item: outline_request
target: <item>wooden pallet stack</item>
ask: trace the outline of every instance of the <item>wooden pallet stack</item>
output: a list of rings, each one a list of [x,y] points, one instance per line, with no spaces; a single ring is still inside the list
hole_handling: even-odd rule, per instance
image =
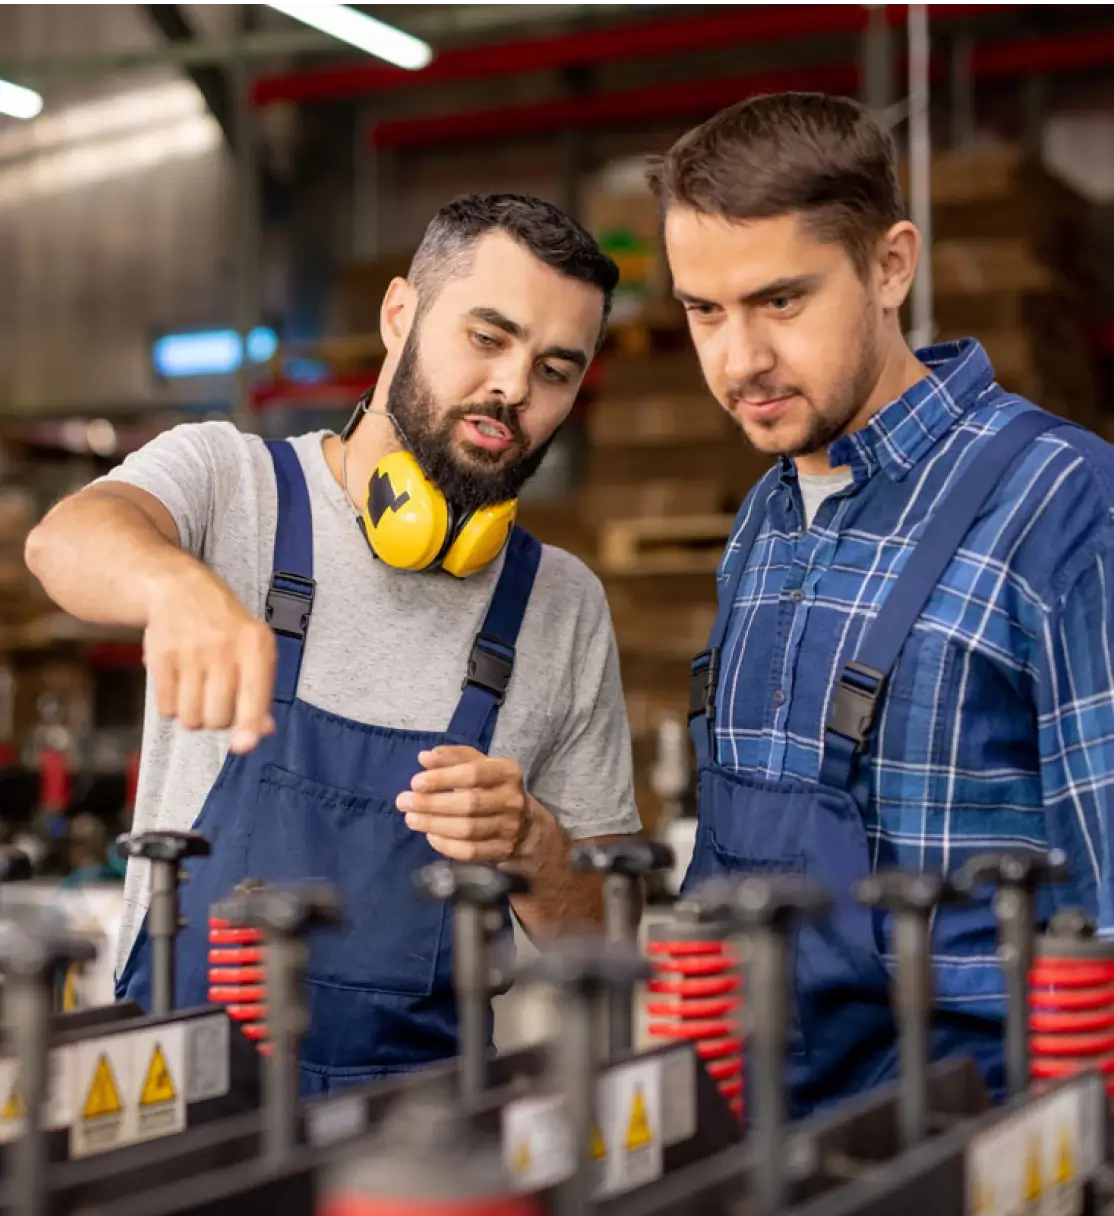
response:
[[[938,153],[932,163],[932,252],[936,321],[940,339],[975,336],[984,344],[1002,385],[1084,425],[1101,428],[1095,373],[1089,347],[1095,264],[1088,249],[1088,203],[1019,145],[996,145]]]

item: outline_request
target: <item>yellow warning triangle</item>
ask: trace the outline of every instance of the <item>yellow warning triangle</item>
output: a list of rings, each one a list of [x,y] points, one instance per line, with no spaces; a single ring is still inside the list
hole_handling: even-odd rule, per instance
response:
[[[530,1169],[531,1163],[531,1156],[529,1143],[528,1139],[523,1139],[519,1144],[514,1154],[512,1161],[512,1172],[516,1174],[524,1174]]]
[[[606,1155],[606,1146],[598,1123],[593,1125],[593,1130],[591,1150],[592,1157],[597,1160],[603,1159]]]
[[[652,1133],[647,1115],[645,1100],[642,1086],[637,1086],[635,1090],[625,1144],[628,1152],[636,1151],[646,1147],[653,1141]]]
[[[86,1120],[105,1116],[122,1114],[123,1109],[117,1084],[107,1057],[103,1053],[100,1058],[84,1105],[83,1116]]]
[[[1026,1202],[1033,1202],[1041,1199],[1043,1189],[1042,1180],[1040,1143],[1036,1138],[1032,1138],[1030,1142],[1025,1181],[1024,1196]]]
[[[1055,1181],[1061,1185],[1071,1182],[1075,1176],[1075,1172],[1071,1140],[1066,1129],[1061,1128],[1058,1135],[1057,1160],[1055,1175]]]
[[[176,1101],[176,1091],[160,1044],[156,1044],[147,1071],[140,1098],[140,1107],[163,1104]]]
[[[972,1216],[988,1216],[992,1209],[992,1193],[987,1185],[980,1182],[975,1187],[972,1210]]]
[[[13,1121],[23,1118],[27,1112],[18,1081],[14,1081],[11,1090],[0,1114],[0,1118],[6,1121]]]

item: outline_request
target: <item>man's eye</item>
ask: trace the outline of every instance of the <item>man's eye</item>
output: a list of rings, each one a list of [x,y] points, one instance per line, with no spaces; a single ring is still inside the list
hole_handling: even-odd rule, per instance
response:
[[[472,331],[471,335],[474,342],[479,346],[486,348],[492,348],[498,345],[497,340],[490,335],[477,331]]]
[[[544,377],[551,382],[557,384],[563,384],[568,382],[568,376],[557,368],[544,363],[541,367],[541,371]]]

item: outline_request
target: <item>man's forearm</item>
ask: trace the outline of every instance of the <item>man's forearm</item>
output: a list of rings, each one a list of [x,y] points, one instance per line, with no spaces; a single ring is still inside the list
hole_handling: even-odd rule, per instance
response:
[[[53,601],[70,614],[93,623],[143,628],[147,621],[151,585],[156,579],[200,564],[170,541],[137,504],[106,489],[82,493],[58,504],[29,535],[25,550],[26,563]]]
[[[571,867],[569,859],[573,843],[552,814],[533,798],[528,796],[530,820],[521,852],[522,862],[515,866],[531,880],[530,894],[512,897],[514,911],[529,935],[539,939],[551,938],[563,932],[580,930],[599,931],[603,921],[602,879],[598,875],[579,872]]]

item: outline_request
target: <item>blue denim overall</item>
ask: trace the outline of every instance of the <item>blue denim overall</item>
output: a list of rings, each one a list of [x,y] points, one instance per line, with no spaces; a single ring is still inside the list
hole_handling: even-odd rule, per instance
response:
[[[833,914],[822,924],[803,927],[790,937],[789,971],[794,983],[788,1039],[787,1081],[790,1117],[798,1118],[827,1103],[870,1088],[896,1074],[896,1028],[890,1005],[890,976],[883,958],[887,918],[853,902],[851,886],[871,870],[864,815],[868,789],[866,753],[870,730],[892,668],[921,611],[989,495],[1019,453],[1040,433],[1065,422],[1034,409],[1017,416],[988,441],[979,460],[979,477],[962,479],[935,512],[852,660],[844,663],[827,720],[819,781],[757,779],[727,770],[716,761],[714,725],[720,653],[744,568],[764,521],[761,512],[754,512],[737,543],[737,559],[723,592],[708,648],[693,660],[690,693],[690,721],[698,764],[698,825],[693,857],[680,891],[685,895],[711,876],[790,871],[811,876],[826,888],[835,901]],[[995,1095],[1002,1087],[1001,1026],[934,1012],[934,1053],[937,1058],[961,1052],[974,1055]],[[962,933],[981,936],[994,950],[995,920],[988,904],[947,911]]]
[[[449,743],[488,751],[513,669],[515,646],[540,560],[541,545],[516,527],[481,630],[474,642],[459,702],[446,733],[389,729],[345,719],[297,699],[299,672],[314,599],[313,532],[309,495],[298,456],[286,441],[267,441],[278,481],[278,516],[266,617],[276,634],[278,659],[272,711],[277,730],[246,756],[229,754],[194,826],[212,842],[212,857],[189,860],[180,899],[186,924],[177,941],[177,1007],[207,1004],[207,925],[210,907],[248,876],[274,884],[321,879],[336,887],[344,903],[345,924],[311,935],[306,990],[310,1025],[301,1045],[300,1086],[305,1096],[454,1057],[457,1051],[458,1022],[452,982],[451,916],[443,903],[416,895],[411,875],[440,856],[423,835],[408,828],[394,801],[419,769],[418,752]],[[131,998],[150,1008],[150,952],[145,922],[116,987],[118,999]]]

